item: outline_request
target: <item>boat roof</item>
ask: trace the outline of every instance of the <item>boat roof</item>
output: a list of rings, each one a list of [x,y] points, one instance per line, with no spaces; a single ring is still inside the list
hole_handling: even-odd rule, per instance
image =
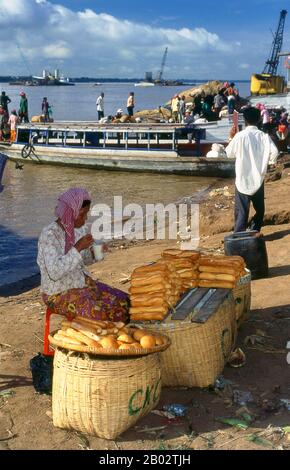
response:
[[[18,124],[19,129],[51,130],[60,131],[76,131],[80,132],[91,131],[97,131],[122,132],[126,131],[139,132],[147,132],[151,130],[155,132],[173,132],[177,128],[184,128],[185,124],[171,123],[173,124],[165,123],[99,123],[87,121],[78,122],[70,121],[58,121],[60,122],[48,123],[34,123]]]
[[[98,131],[103,132],[122,132],[127,131],[148,133],[149,131],[158,132],[174,132],[175,129],[188,127],[184,124],[176,123],[158,123],[152,122],[132,123],[128,122],[124,123],[100,123],[92,121],[57,121],[59,122],[47,123],[25,123],[17,125],[19,129],[38,130],[64,131],[75,132],[94,132]],[[221,119],[223,120],[203,123],[193,123],[193,128],[201,128],[210,129],[214,127],[232,126],[232,119]],[[242,115],[239,115],[239,122],[242,122]]]

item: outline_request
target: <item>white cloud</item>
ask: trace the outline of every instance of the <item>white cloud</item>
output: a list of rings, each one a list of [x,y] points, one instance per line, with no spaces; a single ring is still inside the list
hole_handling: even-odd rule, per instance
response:
[[[250,67],[250,65],[246,63],[241,63],[240,65],[239,63],[239,68],[242,69],[249,69]]]
[[[75,12],[61,5],[52,4],[46,0],[0,0],[0,38],[3,46],[0,51],[2,67],[6,74],[16,74],[27,73],[27,67],[34,74],[39,74],[41,70],[57,67],[61,61],[62,70],[66,75],[79,76],[115,76],[119,74],[124,77],[141,76],[148,70],[157,71],[160,66],[162,55],[167,45],[169,49],[166,70],[166,78],[187,77],[206,77],[213,72],[211,64],[213,58],[226,65],[219,67],[219,75],[226,76],[227,68],[226,63],[230,64],[231,76],[235,65],[235,53],[230,44],[222,39],[214,32],[210,32],[203,28],[190,29],[186,27],[179,29],[159,27],[120,19],[106,13],[99,13],[89,9]]]

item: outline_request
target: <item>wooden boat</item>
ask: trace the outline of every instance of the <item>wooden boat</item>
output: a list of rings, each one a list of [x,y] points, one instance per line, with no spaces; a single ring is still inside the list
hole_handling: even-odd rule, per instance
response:
[[[226,158],[208,158],[204,157],[211,148],[213,142],[227,143],[230,124],[220,121],[216,123],[207,123],[191,127],[175,124],[148,123],[144,124],[131,123],[117,124],[103,124],[88,122],[30,123],[18,125],[16,142],[10,143],[1,143],[0,148],[4,149],[10,159],[30,162],[79,167],[102,170],[147,172],[201,176],[228,177],[234,174],[234,161]],[[193,143],[187,142],[190,135],[193,139]]]

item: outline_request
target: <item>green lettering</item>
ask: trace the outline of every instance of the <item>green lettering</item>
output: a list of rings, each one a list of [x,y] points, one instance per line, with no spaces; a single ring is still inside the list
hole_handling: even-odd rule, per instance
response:
[[[128,409],[129,415],[131,416],[138,413],[141,409],[141,407],[137,408],[133,408],[133,401],[138,394],[143,394],[143,390],[141,389],[140,389],[133,393],[129,400],[129,404]]]
[[[144,409],[146,406],[150,404],[151,397],[151,393],[153,389],[153,386],[149,387],[148,384],[146,390],[145,398],[142,409]]]
[[[159,385],[161,381],[161,377],[160,377],[155,386],[153,396],[153,402],[159,401],[158,400],[160,396],[161,387],[159,390]],[[157,393],[158,390],[158,395],[156,395]]]

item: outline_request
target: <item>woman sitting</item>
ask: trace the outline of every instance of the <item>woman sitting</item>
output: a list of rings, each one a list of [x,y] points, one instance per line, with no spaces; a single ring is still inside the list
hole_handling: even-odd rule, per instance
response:
[[[81,316],[98,320],[127,321],[129,304],[128,295],[120,290],[112,288],[100,282],[93,279],[85,268],[85,264],[95,262],[90,248],[93,242],[93,238],[89,233],[85,224],[90,209],[91,199],[86,190],[79,188],[73,188],[62,194],[58,200],[58,204],[55,211],[57,220],[43,229],[39,239],[37,260],[41,273],[41,289],[44,302],[58,313],[71,319],[76,316]]]

